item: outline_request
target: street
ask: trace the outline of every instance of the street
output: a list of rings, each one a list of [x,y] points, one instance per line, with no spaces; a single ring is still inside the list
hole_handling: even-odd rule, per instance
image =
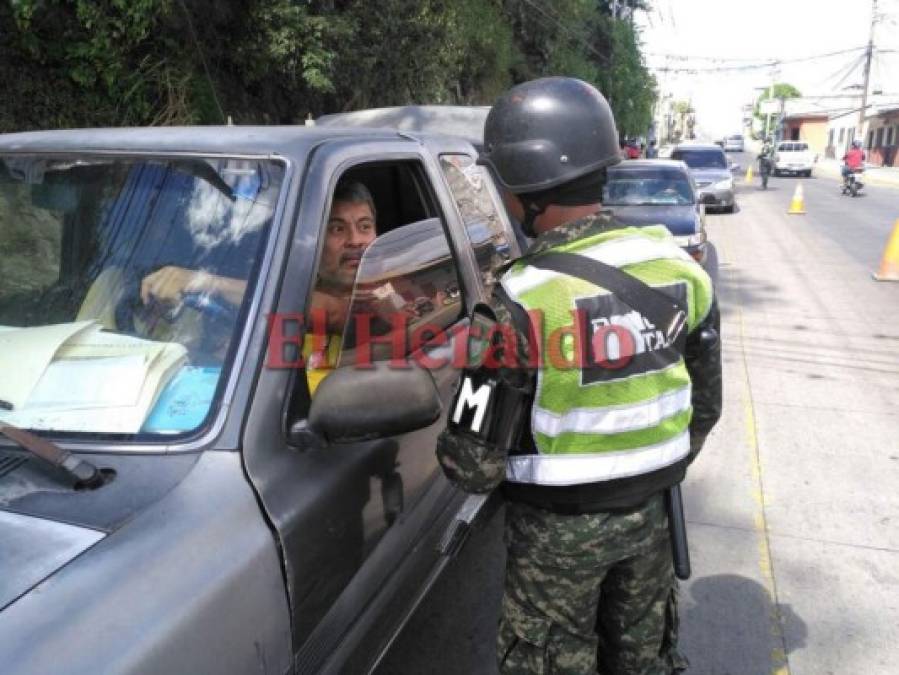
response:
[[[714,675],[895,673],[899,633],[899,363],[899,283],[877,283],[871,278],[899,212],[899,188],[866,185],[864,197],[841,197],[837,179],[819,172],[812,178],[772,178],[767,192],[742,180],[751,154],[727,155],[740,165],[736,214],[708,215],[708,232],[719,253],[725,388],[725,411],[684,485],[694,577],[681,586],[681,648],[691,661],[690,673]],[[380,675],[428,672],[432,675],[495,672],[492,652],[503,567],[501,511],[485,529],[478,531],[418,611],[377,671]],[[786,215],[796,183],[804,187],[806,215]]]

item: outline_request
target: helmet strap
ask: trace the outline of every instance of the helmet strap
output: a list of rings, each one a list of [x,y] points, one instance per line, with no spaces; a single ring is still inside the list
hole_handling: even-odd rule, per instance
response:
[[[522,201],[525,208],[525,216],[524,220],[521,224],[522,230],[526,236],[533,238],[537,236],[534,228],[534,224],[537,217],[544,213],[549,204],[544,202],[543,204],[530,200]]]

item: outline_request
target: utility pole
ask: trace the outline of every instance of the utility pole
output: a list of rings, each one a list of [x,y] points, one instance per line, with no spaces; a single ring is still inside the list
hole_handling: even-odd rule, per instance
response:
[[[769,85],[767,101],[773,101],[774,97],[774,86],[779,74],[779,62],[774,62],[772,66],[771,79],[771,84]],[[767,139],[769,135],[769,129],[771,113],[766,113],[765,118],[765,127],[764,138]]]
[[[861,106],[859,112],[858,125],[857,125],[859,137],[864,144],[864,122],[866,114],[867,104],[867,98],[870,76],[872,59],[874,48],[874,32],[877,21],[877,0],[872,0],[872,7],[871,22],[869,36],[869,41],[867,45],[861,101]]]

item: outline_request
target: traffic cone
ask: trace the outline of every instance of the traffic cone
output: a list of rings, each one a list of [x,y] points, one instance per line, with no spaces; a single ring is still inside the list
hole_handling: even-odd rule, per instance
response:
[[[803,189],[801,184],[797,184],[796,188],[793,195],[790,206],[787,213],[789,214],[798,215],[805,214]]]
[[[878,271],[872,275],[875,280],[882,281],[899,281],[899,218],[895,223],[890,237],[885,248]]]
[[[752,165],[750,164],[749,164],[746,172],[744,182],[748,184],[752,183],[753,177]]]

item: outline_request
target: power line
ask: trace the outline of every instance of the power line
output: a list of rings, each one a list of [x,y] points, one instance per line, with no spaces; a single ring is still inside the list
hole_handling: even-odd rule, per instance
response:
[[[816,83],[816,86],[821,86],[838,75],[842,74],[835,84],[834,84],[828,88],[835,90],[839,88],[855,71],[861,64],[865,57],[865,53],[852,59],[848,66],[841,67],[839,70]]]
[[[776,58],[763,59],[753,58],[722,57],[676,54],[672,54],[653,52],[644,52],[644,55],[671,59],[674,60],[692,60],[709,61],[723,63],[734,63],[759,64],[758,67],[764,67],[775,62],[780,64],[795,63],[824,58],[850,53],[866,49],[866,45],[853,48],[846,49],[820,54],[788,59]]]

